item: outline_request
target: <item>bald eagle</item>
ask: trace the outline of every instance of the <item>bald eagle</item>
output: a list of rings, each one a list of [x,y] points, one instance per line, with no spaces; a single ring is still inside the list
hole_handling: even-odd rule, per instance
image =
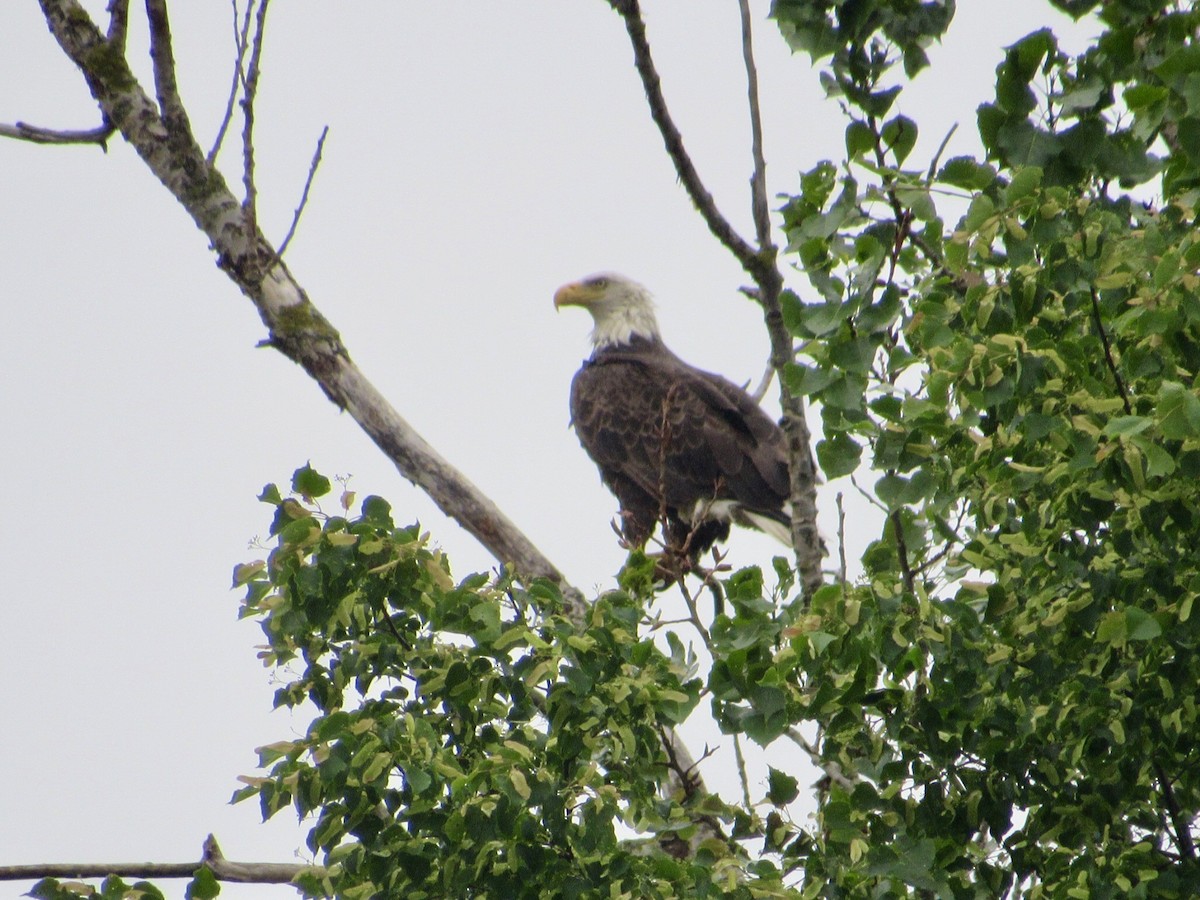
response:
[[[642,546],[661,521],[668,546],[684,552],[694,560],[715,542],[727,540],[732,522],[764,531],[791,547],[789,479],[785,438],[780,428],[744,390],[720,376],[692,367],[666,348],[660,336],[650,292],[632,279],[613,273],[602,273],[562,286],[554,296],[555,307],[580,306],[592,313],[595,325],[590,337],[594,350],[573,379],[570,400],[571,421],[584,448],[598,466],[602,480],[620,502],[623,537],[633,546]]]

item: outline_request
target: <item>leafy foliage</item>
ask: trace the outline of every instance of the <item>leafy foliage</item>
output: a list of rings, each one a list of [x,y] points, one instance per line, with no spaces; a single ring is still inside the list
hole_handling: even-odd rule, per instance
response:
[[[521,589],[506,576],[452,581],[447,563],[416,527],[397,528],[385,500],[367,497],[357,518],[322,513],[316,503],[330,484],[306,467],[295,474],[292,498],[269,485],[260,497],[275,508],[270,559],[237,567],[234,580],[247,586],[243,614],[260,619],[267,640],[262,659],[286,677],[275,702],[286,707],[314,706],[318,715],[302,737],[265,746],[259,754],[270,775],[252,779],[236,798],[258,797],[265,817],[290,807],[313,821],[307,844],[325,865],[302,878],[306,893],[341,897],[408,896],[717,896],[739,882],[744,896],[773,896],[781,878],[770,866],[749,874],[737,844],[712,838],[689,860],[676,855],[697,834],[697,816],[733,821],[734,811],[710,796],[659,796],[671,762],[664,749],[663,730],[685,719],[700,698],[694,663],[675,640],[666,654],[639,630],[643,600],[622,590],[599,597],[581,628],[564,617],[556,587],[541,583]]]
[[[1192,134],[1200,60],[1194,40],[1199,14],[1168,3],[1106,3],[1103,35],[1077,59],[1063,53],[1050,30],[1037,31],[1010,47],[997,69],[996,98],[978,109],[988,161],[959,157],[923,172],[903,168],[916,126],[898,117],[880,124],[880,84],[902,42],[879,14],[869,28],[826,27],[822,44],[793,37],[814,32],[810,5],[778,2],[774,13],[795,45],[833,63],[825,76],[846,102],[848,166],[821,164],[805,175],[784,210],[787,233],[819,302],[790,297],[786,321],[809,357],[786,372],[789,387],[820,402],[825,434],[817,453],[828,475],[874,472],[874,495],[887,514],[884,531],[866,554],[864,584],[823,588],[789,649],[788,665],[759,676],[785,683],[785,704],[822,726],[822,756],[857,776],[852,791],[833,784],[823,802],[819,832],[794,827],[776,839],[810,891],[927,891],[956,896],[1191,896],[1200,888],[1195,838],[1200,802],[1197,709],[1200,561],[1195,552],[1200,425],[1200,248],[1196,247],[1197,170]],[[1156,179],[1161,195],[1121,193]],[[961,210],[953,226],[943,220],[938,203]],[[843,65],[865,55],[879,66]]]
[[[954,4],[913,0],[776,0],[772,14],[792,48],[810,54],[845,114],[845,160],[813,165],[781,208],[788,252],[809,285],[784,295],[783,315],[801,353],[783,374],[787,387],[819,405],[824,431],[816,453],[827,479],[851,476],[878,504],[883,527],[863,558],[863,579],[796,597],[794,571],[777,559],[772,587],[757,568],[721,580],[718,613],[705,624],[688,596],[691,619],[712,663],[706,672],[677,635],[646,614],[656,577],[653,561],[638,554],[581,623],[566,616],[555,586],[477,574],[458,581],[418,527],[397,527],[384,499],[343,494],[336,515],[320,509],[334,485],[307,465],[295,474],[289,495],[269,485],[260,498],[274,509],[270,558],[236,568],[244,610],[267,635],[262,657],[280,679],[276,705],[316,710],[304,735],[260,748],[263,769],[236,797],[257,798],[266,817],[290,808],[312,823],[307,842],[317,864],[299,880],[308,896],[511,897],[1185,897],[1200,894],[1200,651],[1200,237],[1200,11],[1164,0],[1059,0],[1052,5],[1076,17],[1095,12],[1101,35],[1078,57],[1045,28],[1004,49],[992,98],[976,111],[984,155],[913,161],[920,125],[896,110],[905,82],[930,65],[926,49],[947,30]],[[803,772],[771,767],[761,796],[736,805],[699,792],[669,752],[665,734],[705,700],[723,731],[767,746],[783,738],[807,749],[823,769],[815,824],[794,814]],[[153,888],[108,880],[100,896],[157,896]],[[34,896],[75,896],[68,887],[45,881]]]

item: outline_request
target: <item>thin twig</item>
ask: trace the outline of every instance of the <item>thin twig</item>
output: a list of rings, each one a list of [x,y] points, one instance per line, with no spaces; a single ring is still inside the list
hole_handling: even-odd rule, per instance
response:
[[[115,126],[105,117],[104,124],[93,129],[81,130],[54,130],[32,125],[24,122],[17,122],[12,125],[0,123],[0,136],[41,144],[96,144],[107,151],[107,140],[115,133]]]
[[[768,362],[759,385],[750,395],[754,399],[756,403],[761,403],[774,378],[775,372],[775,368],[768,360]]]
[[[269,0],[260,0],[257,15],[241,105],[243,110],[243,171],[244,197],[242,206],[245,225],[248,235],[254,235],[257,231],[257,218],[253,136],[254,122],[254,107],[260,71],[261,55],[264,37],[265,19]]]
[[[700,636],[709,652],[713,652],[711,634],[701,620],[695,600],[685,584],[684,577],[685,573],[681,572],[676,581],[689,612],[689,620]]]
[[[328,131],[328,126],[324,126],[321,134],[318,140],[305,183],[299,205],[296,209],[290,226],[276,253],[276,258],[282,258],[290,242],[294,235],[300,219],[308,201],[310,189],[322,157],[323,147]]]
[[[935,176],[940,159],[948,144],[958,127],[958,123],[954,122],[951,126],[944,137],[931,160],[926,176],[927,180],[932,180]]]
[[[843,494],[840,490],[836,496],[836,505],[838,516],[838,541],[839,563],[839,579],[844,593],[847,586],[847,563],[845,533],[845,513],[843,503]]]
[[[814,764],[825,772],[832,782],[839,785],[849,792],[854,791],[855,781],[845,775],[840,765],[835,761],[822,759],[816,748],[812,746],[799,730],[794,727],[789,727],[784,734],[803,750]]]
[[[757,71],[753,54],[752,31],[749,0],[739,0],[744,65],[746,70],[753,164],[753,170],[751,178],[752,212],[760,252],[767,249],[772,245],[766,181],[766,163],[764,153]]]
[[[745,759],[741,745],[740,735],[736,730],[733,734],[733,740],[736,762],[739,774],[745,809],[751,809],[752,803],[749,788],[748,778]]]
[[[1107,366],[1114,379],[1116,387],[1121,398],[1124,410],[1127,415],[1133,415],[1133,409],[1123,381],[1119,373],[1108,337],[1102,321],[1098,295],[1094,286],[1090,291],[1093,319],[1101,340],[1105,356]]]
[[[714,199],[702,181],[684,146],[682,136],[669,113],[662,90],[661,81],[653,61],[638,0],[609,0],[610,4],[622,17],[633,48],[635,66],[641,78],[652,118],[660,130],[667,153],[674,164],[681,183],[714,236],[731,251],[747,271],[761,270],[762,264],[754,247],[738,234],[731,224],[718,210]]]
[[[234,70],[228,99],[222,121],[206,160],[210,166],[214,163],[222,145],[232,119],[238,93],[244,81],[244,65],[253,5],[252,0],[248,2],[239,29],[237,0],[232,0],[234,41],[236,53]]]

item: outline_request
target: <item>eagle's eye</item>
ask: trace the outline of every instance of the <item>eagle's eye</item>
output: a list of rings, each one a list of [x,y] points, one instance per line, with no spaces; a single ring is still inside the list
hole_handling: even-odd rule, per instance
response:
[[[606,288],[609,283],[608,277],[598,276],[588,279],[586,282],[587,286],[602,289]]]

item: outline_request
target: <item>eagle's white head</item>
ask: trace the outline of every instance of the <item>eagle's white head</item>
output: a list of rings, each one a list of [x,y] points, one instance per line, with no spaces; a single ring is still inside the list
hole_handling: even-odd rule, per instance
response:
[[[556,309],[565,306],[579,306],[588,310],[593,317],[595,325],[591,334],[591,342],[596,349],[628,343],[634,335],[654,339],[660,336],[655,314],[653,298],[648,289],[634,280],[619,274],[606,272],[589,276],[581,280],[564,285],[555,292],[554,301]]]

